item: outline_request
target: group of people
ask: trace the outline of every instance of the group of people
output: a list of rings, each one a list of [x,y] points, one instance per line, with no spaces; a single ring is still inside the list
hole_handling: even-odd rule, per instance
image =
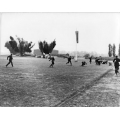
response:
[[[6,66],[7,67],[11,62],[12,68],[13,66],[13,62],[12,61],[13,59],[12,54],[8,56],[7,55],[7,60],[9,60],[9,61]],[[51,65],[48,67],[53,67],[53,66],[55,63],[54,64],[55,58],[50,56],[49,59],[50,62],[51,60]],[[71,61],[72,57],[70,56],[67,57],[68,61],[66,64],[69,64],[69,62],[72,67],[72,62]],[[83,61],[81,66],[83,66],[87,64],[85,61]],[[92,61],[92,57],[90,57],[90,65]]]
[[[7,67],[11,62],[12,68],[13,66],[13,61],[12,63],[13,58],[12,53],[11,55],[7,56],[7,60],[9,60],[9,61],[6,66]],[[55,58],[50,56],[49,59],[50,62],[51,60],[51,63],[49,67],[53,67],[55,63],[54,64]],[[72,67],[72,62],[71,61],[72,57],[68,55],[67,59],[68,59],[67,63],[65,64],[69,64],[69,62]],[[87,64],[85,61],[82,61],[82,65],[80,66],[83,66]],[[90,65],[92,61],[92,57],[90,57]]]
[[[48,67],[53,67],[55,59],[54,57],[50,57],[49,60],[50,62],[51,60],[51,65]],[[68,58],[68,62],[66,64],[70,63],[72,67],[72,62],[71,61],[72,57],[70,55]]]
[[[80,66],[84,66],[88,64],[87,63],[86,61],[82,61],[82,65]],[[92,57],[93,56],[89,57],[89,61],[91,65],[92,62]]]
[[[113,60],[114,65],[115,69],[115,74],[117,75],[119,71],[119,64],[120,60],[117,55]],[[13,61],[12,63],[13,58],[12,54],[8,56],[7,55],[7,60],[8,60],[10,61],[6,64],[6,68],[9,64],[11,64],[13,68]],[[55,59],[54,57],[50,57],[49,60],[50,62],[51,60],[51,65],[48,67],[54,67],[52,66],[56,63],[54,63]],[[66,57],[68,58],[68,62],[66,64],[70,63],[72,67],[72,62],[71,61],[72,57],[70,56]],[[97,59],[95,60],[96,64],[100,64],[100,61],[98,62],[99,59]],[[83,66],[87,64],[85,61],[83,61],[81,66]],[[92,60],[92,57],[89,58],[90,61],[89,61],[91,65]],[[107,62],[108,61],[105,61],[105,65]]]
[[[102,58],[96,58],[95,61],[96,65],[107,64],[108,61],[106,60],[102,60]]]
[[[8,56],[7,55],[7,60],[8,60],[10,61],[6,64],[6,68],[11,62],[12,68],[13,66],[13,61],[12,63],[13,58],[12,54]],[[53,66],[55,63],[54,64],[55,58],[50,56],[49,59],[50,62],[51,60],[51,65],[48,67],[53,67]],[[70,63],[72,67],[72,62],[71,61],[72,57],[70,56],[68,56],[68,62],[66,64]]]

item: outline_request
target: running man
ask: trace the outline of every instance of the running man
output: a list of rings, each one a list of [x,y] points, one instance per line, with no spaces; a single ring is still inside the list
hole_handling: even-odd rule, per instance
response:
[[[119,64],[120,60],[117,55],[116,58],[113,60],[115,69],[115,72],[116,76],[119,70]]]
[[[92,56],[88,59],[91,61],[89,61],[91,65],[92,60]]]
[[[66,64],[70,63],[72,67],[71,56],[68,57],[68,62]]]
[[[55,59],[56,58],[52,57],[48,60],[52,62],[52,64],[48,67],[53,67]]]
[[[9,61],[7,65],[6,64],[6,68],[11,62],[12,68],[13,66],[13,62],[12,61],[13,59],[12,54],[8,56],[7,57],[7,61],[9,58]]]

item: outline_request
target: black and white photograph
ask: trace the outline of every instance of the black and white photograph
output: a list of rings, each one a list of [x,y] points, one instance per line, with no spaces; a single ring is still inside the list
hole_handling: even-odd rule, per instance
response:
[[[3,107],[119,107],[120,92],[120,75],[119,71],[120,53],[120,13],[79,13],[20,13],[7,13],[1,12],[0,15],[0,106]]]
[[[119,120],[120,92],[120,72],[119,68],[120,62],[120,9],[118,0],[102,0],[98,1],[94,0],[59,0],[10,0],[0,0],[0,119],[7,120],[82,120],[108,120]]]

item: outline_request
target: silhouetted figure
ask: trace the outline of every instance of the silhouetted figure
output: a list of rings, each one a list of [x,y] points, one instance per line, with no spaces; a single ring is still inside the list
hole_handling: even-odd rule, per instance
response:
[[[103,63],[101,64],[107,64],[108,61],[106,60],[101,62]]]
[[[80,66],[84,66],[88,64],[84,61],[82,61],[82,65]]]
[[[7,65],[6,64],[6,68],[11,62],[12,68],[13,66],[13,62],[12,61],[13,59],[12,54],[9,56],[7,56],[7,61],[9,58],[9,61]]]
[[[120,60],[117,55],[116,58],[113,60],[115,69],[115,72],[116,76],[119,70],[119,64]]]
[[[50,57],[49,61],[53,62],[52,63],[49,67],[53,67],[55,59],[54,57]]]
[[[92,56],[88,59],[91,61],[89,61],[91,65],[92,61]]]
[[[98,63],[99,59],[99,58],[96,57],[95,61],[96,65],[99,65],[99,61]]]
[[[71,56],[68,57],[68,62],[66,64],[70,63],[72,67]]]
[[[96,57],[95,61],[96,65],[100,65],[102,63],[102,59],[101,61],[100,59]]]
[[[96,56],[95,61],[95,62],[97,66],[97,62],[98,58]]]

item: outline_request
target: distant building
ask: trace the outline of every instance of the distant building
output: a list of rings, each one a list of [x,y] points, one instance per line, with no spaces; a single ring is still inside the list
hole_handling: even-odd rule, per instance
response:
[[[37,56],[41,56],[42,54],[40,50],[38,49],[34,49],[33,54]],[[58,55],[58,50],[53,50],[52,53],[49,54],[53,55]]]
[[[37,56],[41,56],[42,54],[40,50],[38,49],[34,49],[33,54]]]
[[[51,54],[52,55],[58,55],[58,50],[53,50]]]

